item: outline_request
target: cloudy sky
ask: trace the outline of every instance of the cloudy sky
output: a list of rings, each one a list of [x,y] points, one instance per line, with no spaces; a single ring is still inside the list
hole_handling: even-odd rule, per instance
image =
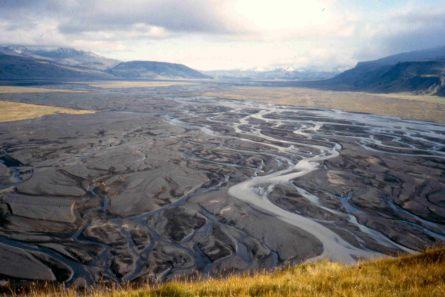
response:
[[[0,0],[0,44],[42,45],[72,47],[91,51],[109,57],[125,60],[156,60],[183,63],[201,70],[224,69],[247,69],[251,68],[266,69],[279,66],[289,66],[297,68],[314,68],[326,70],[353,65],[359,60],[370,59],[397,52],[445,45],[445,0],[419,0],[414,1],[384,0],[315,0],[309,1],[287,0],[90,0],[32,0]]]

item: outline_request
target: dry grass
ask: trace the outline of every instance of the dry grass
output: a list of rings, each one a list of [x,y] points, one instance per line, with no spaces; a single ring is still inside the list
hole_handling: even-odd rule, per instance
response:
[[[402,93],[386,94],[375,94],[359,92],[351,92],[329,91],[302,88],[256,87],[237,87],[226,91],[205,93],[205,95],[223,98],[241,100],[252,100],[264,103],[268,103],[290,105],[336,109],[353,112],[363,112],[381,115],[395,116],[406,119],[425,120],[445,123],[445,98],[435,96],[406,94]]]
[[[91,86],[101,88],[132,88],[153,87],[164,87],[180,85],[189,85],[196,84],[192,82],[180,81],[103,81],[101,82],[97,82],[87,83]]]
[[[6,122],[38,118],[40,117],[58,113],[71,114],[87,114],[94,113],[94,111],[88,110],[79,110],[67,108],[40,105],[20,103],[8,101],[0,101],[0,122]]]
[[[4,94],[23,93],[85,93],[86,91],[77,90],[61,89],[44,88],[38,87],[34,87],[12,86],[0,86],[0,93]]]
[[[233,276],[223,279],[213,279],[194,281],[173,281],[157,286],[146,286],[136,289],[97,289],[87,292],[86,296],[105,297],[142,297],[165,296],[228,296],[368,296],[398,296],[412,296],[425,297],[444,296],[445,288],[445,248],[435,248],[418,255],[403,256],[398,258],[367,261],[350,266],[326,261],[304,264],[271,272],[258,273],[253,275]],[[28,294],[28,296],[41,297],[73,297],[80,293],[73,290],[50,289],[46,288],[43,292],[36,290]]]

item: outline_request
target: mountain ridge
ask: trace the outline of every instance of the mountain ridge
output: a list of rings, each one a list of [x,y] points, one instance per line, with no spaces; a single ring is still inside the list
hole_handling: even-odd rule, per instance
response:
[[[324,89],[347,91],[364,91],[388,93],[393,92],[410,92],[418,94],[428,94],[432,95],[445,96],[445,47],[439,47],[437,48],[403,53],[385,57],[371,61],[360,62],[353,68],[345,71],[332,78],[325,80],[313,81],[300,84],[302,86]]]
[[[202,79],[210,77],[194,69],[182,64],[152,61],[133,61],[125,62],[100,56],[94,53],[75,49],[73,48],[36,46],[30,47],[19,45],[0,45],[0,80],[34,80],[51,81],[82,80],[108,80],[131,79],[141,80],[164,79]]]
[[[104,72],[96,70],[79,68],[62,65],[50,61],[33,58],[1,54],[0,55],[0,80],[47,80],[54,81],[77,80],[92,80],[113,79],[110,75]]]
[[[36,46],[30,47],[19,45],[5,45],[0,47],[0,53],[19,56],[51,61],[58,64],[69,66],[76,66],[96,70],[104,70],[113,66],[120,62],[117,60],[100,56],[92,52],[74,49],[75,48],[59,47],[52,47]]]

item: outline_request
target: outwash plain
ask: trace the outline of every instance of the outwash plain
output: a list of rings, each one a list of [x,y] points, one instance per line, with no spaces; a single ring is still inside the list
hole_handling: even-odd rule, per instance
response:
[[[343,263],[354,263],[358,260],[416,252],[445,242],[445,104],[436,97],[405,97],[398,99],[383,95],[324,93],[316,101],[311,90],[283,88],[247,87],[243,90],[231,85],[206,82],[152,84],[124,83],[111,86],[79,83],[47,86],[35,91],[0,87],[0,105],[29,104],[55,111],[50,113],[13,118],[2,110],[0,128],[0,280],[10,286],[22,285],[28,281],[56,281],[79,287],[97,283],[157,282],[181,278],[224,275],[231,273],[255,271],[324,258]],[[390,109],[395,99],[405,102]],[[330,97],[336,103],[331,105],[327,102]]]

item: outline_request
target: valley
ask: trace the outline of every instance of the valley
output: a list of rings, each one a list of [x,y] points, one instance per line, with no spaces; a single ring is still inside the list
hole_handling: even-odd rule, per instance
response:
[[[233,99],[225,95],[231,89],[225,84],[202,82],[190,84],[114,86],[109,88],[78,84],[55,86],[72,92],[9,93],[1,96],[13,102],[95,111],[83,114],[57,114],[31,119],[0,124],[0,276],[13,283],[28,280],[58,281],[77,286],[94,283],[157,282],[182,277],[210,276],[261,269],[324,258],[345,263],[404,252],[412,253],[445,242],[445,126],[440,123],[416,121],[376,115],[335,110],[328,107],[286,105],[270,100]]]

